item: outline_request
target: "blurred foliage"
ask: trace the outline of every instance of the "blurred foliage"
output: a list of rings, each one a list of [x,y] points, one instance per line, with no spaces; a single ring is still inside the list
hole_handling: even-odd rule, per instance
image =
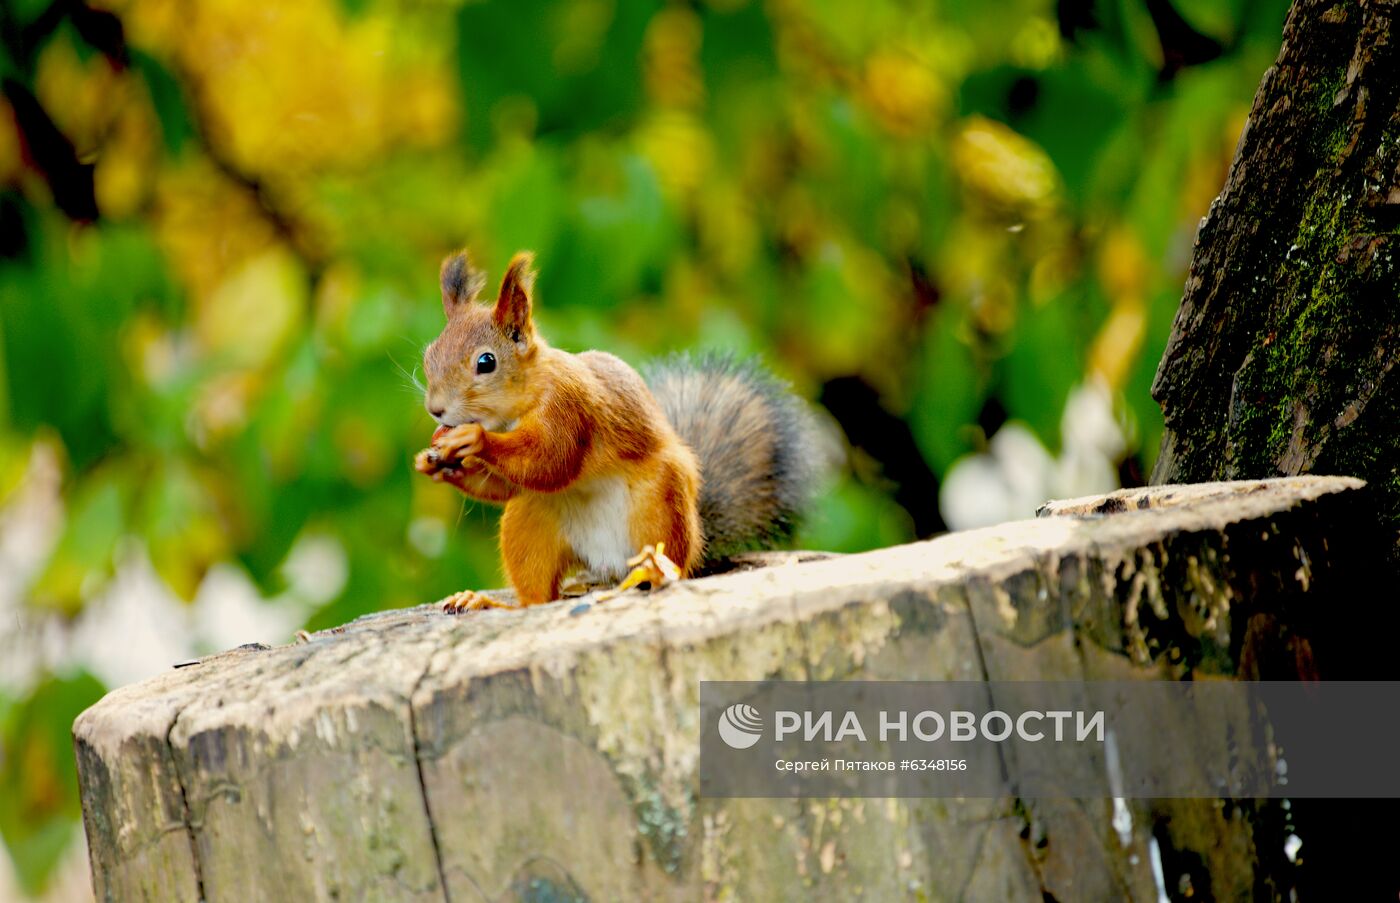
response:
[[[22,889],[32,894],[42,889],[46,878],[72,842],[72,824],[79,807],[69,726],[79,713],[100,699],[105,689],[94,677],[81,673],[66,679],[49,678],[32,688],[26,699],[15,704],[0,696],[0,738],[5,754],[0,763],[0,786],[6,789],[0,800],[0,832],[16,866],[17,878]]]
[[[345,579],[321,595],[308,627],[329,627],[359,614],[499,582],[493,511],[412,475],[409,462],[432,428],[414,384],[422,347],[440,328],[436,263],[464,243],[496,276],[517,248],[538,252],[541,327],[562,348],[605,347],[634,362],[675,347],[719,346],[760,353],[814,400],[856,384],[887,420],[827,404],[855,447],[850,471],[825,497],[801,543],[849,551],[910,539],[936,500],[910,501],[908,474],[942,475],[1008,418],[1026,423],[1055,450],[1068,392],[1086,379],[1108,386],[1130,439],[1120,470],[1129,481],[1151,467],[1161,428],[1148,388],[1179,297],[1196,223],[1220,187],[1257,81],[1278,48],[1284,0],[947,0],[934,4],[720,0],[689,3],[601,0],[306,0],[260,5],[221,0],[14,1],[0,10],[0,507],[14,491],[36,444],[62,461],[63,531],[24,595],[28,615],[71,623],[115,571],[118,549],[135,538],[169,589],[188,601],[215,563],[236,563],[268,597],[285,592],[287,553],[303,537],[331,538],[345,553]],[[0,828],[27,889],[40,888],[60,846],[54,825],[77,817],[67,725],[100,690],[89,676],[45,677],[0,708]]]

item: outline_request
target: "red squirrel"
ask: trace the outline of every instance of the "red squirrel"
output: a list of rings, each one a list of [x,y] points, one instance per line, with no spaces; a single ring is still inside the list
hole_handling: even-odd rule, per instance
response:
[[[477,303],[486,281],[464,252],[448,258],[440,270],[446,326],[425,352],[425,408],[440,425],[415,462],[416,469],[476,499],[505,505],[499,528],[504,566],[521,608],[558,599],[564,577],[581,570],[600,582],[623,578],[637,550],[651,548],[684,579],[706,562],[745,549],[771,547],[792,533],[819,467],[811,416],[800,401],[755,364],[721,356],[673,356],[642,376],[619,358],[599,350],[574,354],[551,347],[536,330],[532,318],[533,268],[529,252],[514,256],[494,304]],[[448,611],[510,606],[483,594],[465,590],[444,601]]]

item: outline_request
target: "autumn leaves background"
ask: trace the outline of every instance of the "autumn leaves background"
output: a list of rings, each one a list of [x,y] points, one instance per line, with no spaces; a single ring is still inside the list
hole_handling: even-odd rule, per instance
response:
[[[1040,500],[1140,481],[1156,455],[1161,415],[1147,392],[1182,288],[1196,224],[1221,185],[1255,86],[1277,50],[1286,4],[1278,0],[1013,0],[1003,3],[546,0],[302,0],[265,4],[212,0],[81,3],[14,0],[0,10],[0,813],[0,892],[81,896],[84,882],[68,724],[106,688],[161,671],[180,658],[248,641],[286,642],[297,627],[330,627],[362,613],[498,583],[493,511],[413,476],[408,462],[432,430],[414,385],[422,347],[440,327],[435,268],[444,253],[465,243],[495,276],[519,247],[538,252],[541,327],[563,348],[605,347],[635,363],[676,348],[721,347],[762,354],[849,439],[849,463],[799,542],[845,552],[1028,514]]]

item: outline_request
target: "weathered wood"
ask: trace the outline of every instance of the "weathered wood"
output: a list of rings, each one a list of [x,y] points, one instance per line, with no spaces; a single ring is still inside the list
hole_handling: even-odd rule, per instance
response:
[[[1048,508],[1065,513],[870,553],[729,573],[589,606],[576,600],[522,611],[449,616],[428,607],[372,615],[298,645],[227,652],[108,695],[75,724],[85,816],[98,899],[452,899],[810,899],[1157,900],[1148,847],[1155,825],[1170,862],[1205,863],[1208,899],[1248,899],[1274,879],[1268,822],[1247,802],[1139,803],[1126,844],[1111,828],[1109,800],[721,800],[698,798],[699,680],[1172,678],[1192,674],[1288,677],[1333,655],[1326,647],[1304,656],[1274,647],[1311,637],[1342,611],[1334,595],[1365,561],[1366,494],[1355,479],[1303,478],[1200,491],[1179,505],[1138,505],[1172,488]],[[1250,632],[1261,616],[1288,629]]]
[[[1394,567],[1400,570],[1400,315],[1400,47],[1393,39],[1397,0],[1296,0],[1285,25],[1281,52],[1258,88],[1226,184],[1200,226],[1185,292],[1151,391],[1164,410],[1166,427],[1153,482],[1176,483],[1318,473],[1350,474],[1366,479],[1373,488]]]

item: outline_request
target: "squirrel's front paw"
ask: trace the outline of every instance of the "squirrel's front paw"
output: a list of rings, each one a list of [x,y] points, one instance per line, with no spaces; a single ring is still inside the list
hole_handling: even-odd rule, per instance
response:
[[[443,458],[458,460],[478,455],[484,447],[484,430],[479,423],[467,423],[451,428],[436,441],[433,446]]]
[[[482,464],[473,457],[482,449],[484,432],[480,424],[472,423],[450,428],[439,428],[431,445],[416,454],[414,464],[416,470],[437,480],[456,483],[461,476],[481,471]]]
[[[441,603],[444,612],[454,614],[466,611],[482,610],[489,608],[502,608],[509,609],[518,608],[518,605],[502,602],[484,594],[469,590],[464,590],[445,598]]]
[[[437,475],[448,462],[444,461],[440,451],[435,447],[429,447],[418,452],[414,460],[414,467],[418,472],[429,475]]]

